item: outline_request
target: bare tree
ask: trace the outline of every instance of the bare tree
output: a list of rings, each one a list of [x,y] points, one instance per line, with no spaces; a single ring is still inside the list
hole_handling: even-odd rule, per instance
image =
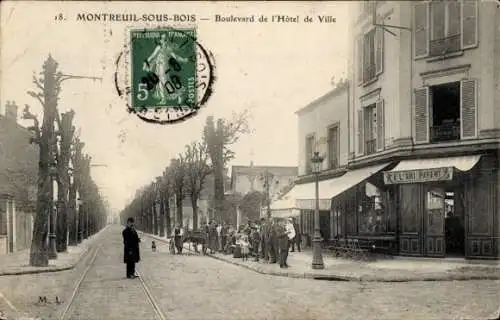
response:
[[[215,121],[213,117],[207,117],[206,123],[204,128],[203,139],[207,146],[207,150],[210,158],[214,174],[214,197],[213,201],[216,214],[221,215],[224,207],[224,169],[227,163],[234,158],[234,153],[231,148],[238,140],[241,135],[249,133],[250,131],[248,120],[250,116],[249,110],[245,110],[240,113],[233,113],[232,119],[218,119]],[[228,219],[224,215],[223,219]]]
[[[185,193],[186,177],[185,173],[186,169],[186,165],[184,157],[181,153],[178,158],[172,160],[170,166],[173,174],[172,179],[172,190],[175,195],[176,205],[176,223],[183,227],[183,201],[185,197]]]
[[[171,169],[167,167],[164,171],[161,177],[160,184],[160,235],[162,238],[165,234],[165,228],[168,236],[169,234],[170,236],[171,228],[170,205],[169,201],[172,194],[172,174]],[[166,228],[164,227],[166,223]]]
[[[202,191],[207,177],[212,171],[208,163],[208,154],[206,144],[203,142],[192,142],[191,144],[186,146],[185,154],[186,166],[186,186],[187,192],[190,196],[193,212],[193,229],[198,229],[198,200]]]
[[[29,142],[38,144],[40,154],[39,159],[39,163],[37,199],[37,210],[34,223],[33,235],[30,253],[30,266],[48,266],[48,252],[45,243],[48,233],[48,218],[52,208],[52,181],[51,177],[50,166],[53,161],[52,147],[55,142],[54,124],[57,112],[57,102],[60,91],[60,80],[62,76],[60,72],[57,72],[58,64],[50,55],[43,64],[43,70],[40,77],[33,76],[33,81],[38,91],[28,91],[28,94],[38,100],[43,108],[43,119],[41,129],[36,116],[30,112],[28,104],[24,109],[23,118],[35,121],[34,124],[30,129],[35,133],[35,137]]]

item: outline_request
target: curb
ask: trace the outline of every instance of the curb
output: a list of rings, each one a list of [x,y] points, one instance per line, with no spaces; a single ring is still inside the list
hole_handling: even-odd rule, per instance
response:
[[[500,269],[492,275],[454,274],[435,275],[409,276],[388,278],[369,276],[348,276],[326,275],[316,274],[309,272],[304,273],[272,271],[264,270],[264,268],[253,266],[223,258],[216,255],[206,254],[205,256],[221,261],[251,270],[258,273],[275,276],[294,278],[318,280],[337,281],[364,282],[408,282],[441,281],[461,281],[484,280],[500,280]],[[161,237],[140,232],[141,234],[164,242],[169,243],[169,240]],[[187,255],[201,255],[201,253],[188,252]]]
[[[76,260],[74,263],[63,265],[65,266],[53,267],[37,267],[41,269],[26,270],[6,271],[0,271],[0,276],[10,276],[25,275],[32,274],[49,273],[65,271],[71,270],[75,268],[83,259],[87,257],[92,250],[92,245],[88,245],[87,247]],[[98,236],[111,225],[108,225],[94,235],[94,237]]]

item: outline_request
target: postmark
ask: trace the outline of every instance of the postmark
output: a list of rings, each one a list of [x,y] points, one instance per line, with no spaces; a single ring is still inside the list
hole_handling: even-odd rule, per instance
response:
[[[126,102],[127,110],[147,122],[166,124],[183,121],[195,115],[206,103],[212,92],[212,87],[215,80],[213,56],[197,41],[195,28],[143,28],[141,29],[129,29],[128,34],[129,40],[116,61],[115,86],[120,97]]]

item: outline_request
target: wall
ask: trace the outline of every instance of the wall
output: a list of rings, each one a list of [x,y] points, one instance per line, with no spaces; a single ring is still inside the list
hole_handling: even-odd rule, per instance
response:
[[[306,137],[311,134],[315,134],[318,145],[318,150],[322,156],[326,156],[327,152],[327,143],[320,140],[326,140],[328,127],[339,122],[339,139],[340,143],[339,150],[339,166],[346,166],[348,157],[348,102],[348,88],[341,89],[335,89],[331,91],[297,112],[298,118],[298,131],[299,147],[298,172],[299,176],[306,174],[306,154],[305,145]],[[323,169],[327,170],[328,164],[326,157],[323,163]]]
[[[32,218],[34,214],[18,211],[16,213],[16,251],[24,250],[29,248],[31,244],[32,234]]]

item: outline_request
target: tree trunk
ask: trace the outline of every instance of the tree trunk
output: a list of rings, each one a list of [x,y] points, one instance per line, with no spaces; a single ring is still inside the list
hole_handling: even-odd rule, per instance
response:
[[[38,179],[37,206],[37,213],[34,222],[33,235],[30,252],[30,265],[44,267],[48,266],[48,254],[46,241],[48,233],[48,220],[51,204],[51,196],[49,191],[52,189],[48,186],[52,183],[49,174],[48,156],[43,153],[48,152],[48,148],[40,144],[40,155]]]
[[[159,235],[160,237],[164,237],[165,235],[165,197],[163,193],[164,192],[160,192],[160,203],[159,222]]]
[[[63,252],[67,251],[67,213],[68,209],[67,204],[67,198],[68,190],[66,180],[67,176],[67,168],[66,170],[66,175],[60,172],[62,175],[58,182],[58,192],[57,215],[57,229],[56,248],[57,252]]]
[[[220,157],[214,167],[214,208],[214,219],[227,220],[227,217],[225,217],[224,206],[224,179],[223,166],[222,151],[220,153]]]
[[[156,200],[155,198],[152,205],[153,217],[153,231],[154,235],[158,235],[159,234],[158,217],[159,216],[158,214]]]
[[[197,230],[199,229],[198,222],[198,207],[197,203],[198,197],[197,195],[191,195],[191,199],[193,214],[193,230]]]
[[[176,203],[177,207],[176,214],[176,223],[180,225],[179,226],[183,227],[183,200],[181,196],[177,196],[176,194]]]
[[[74,180],[69,189],[68,212],[68,246],[76,246],[78,242],[77,235],[77,224],[76,201],[76,184]]]
[[[172,229],[171,217],[170,206],[170,198],[167,194],[165,198],[165,219],[166,227],[167,237],[170,237]]]

